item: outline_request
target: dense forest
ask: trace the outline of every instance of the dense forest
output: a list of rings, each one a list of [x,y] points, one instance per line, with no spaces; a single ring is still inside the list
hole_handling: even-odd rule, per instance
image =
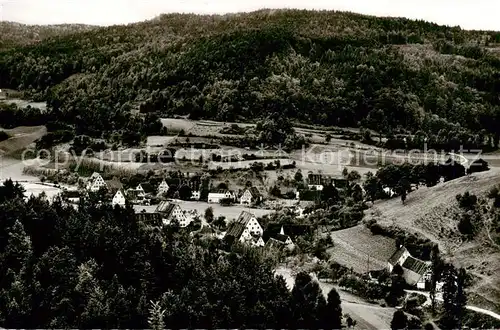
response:
[[[155,112],[160,116],[188,115],[192,118],[208,118],[227,121],[256,119],[275,112],[292,119],[307,123],[342,126],[364,126],[386,134],[421,132],[431,137],[477,138],[480,143],[497,144],[500,131],[500,59],[496,48],[500,40],[500,32],[470,31],[402,18],[380,18],[343,12],[286,10],[280,11],[263,10],[247,14],[212,16],[169,14],[150,22],[94,29],[84,32],[49,38],[35,44],[9,48],[0,52],[0,87],[23,90],[31,98],[48,101],[49,111],[68,124],[76,126],[78,132],[94,136],[123,127],[125,114],[138,110],[143,113]]]
[[[325,300],[319,285],[306,274],[297,275],[296,284],[290,293],[284,279],[273,275],[272,264],[256,251],[242,247],[229,251],[216,240],[203,240],[189,235],[190,228],[169,227],[147,220],[147,216],[136,216],[132,208],[111,207],[108,202],[98,206],[91,198],[80,203],[77,210],[59,198],[52,204],[42,197],[24,199],[22,186],[7,180],[0,188],[0,325],[7,328],[256,328],[339,328],[342,316],[339,295],[334,289]]]
[[[47,38],[72,34],[93,29],[95,26],[76,24],[43,25],[27,25],[14,22],[2,21],[0,24],[0,49],[5,49],[21,45],[27,45],[38,42]]]

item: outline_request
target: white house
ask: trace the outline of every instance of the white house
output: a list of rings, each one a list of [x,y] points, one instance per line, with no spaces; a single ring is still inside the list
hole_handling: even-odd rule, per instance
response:
[[[141,184],[139,184],[135,189],[137,192],[137,196],[141,198],[145,198],[146,194],[144,189],[143,188]]]
[[[103,188],[107,187],[107,185],[106,183],[100,174],[96,172],[94,172],[91,177],[88,183],[86,189],[92,192],[96,192]]]
[[[125,206],[126,202],[125,196],[122,192],[121,190],[118,190],[116,194],[114,196],[112,200],[112,205],[114,206],[118,205],[123,206]]]
[[[164,225],[170,225],[172,221],[177,220],[180,227],[187,227],[194,219],[190,216],[186,216],[185,212],[181,208],[178,204],[172,203],[166,201],[162,201],[156,209],[156,212],[161,213]]]
[[[240,204],[243,205],[249,205],[258,203],[262,201],[262,196],[259,190],[255,187],[251,187],[247,189],[246,189],[240,199]]]
[[[208,194],[208,203],[221,203],[219,202],[223,199],[229,199],[236,200],[236,196],[234,192],[227,190],[220,190],[216,192],[212,192]]]
[[[396,265],[400,265],[403,270],[403,276],[405,280],[409,285],[413,285],[420,289],[425,289],[426,285],[426,281],[430,280],[431,273],[430,270],[430,262],[426,262],[413,257],[405,247],[400,247],[391,257],[388,262],[388,269],[391,273]]]
[[[165,194],[169,191],[169,186],[164,179],[160,184],[158,188],[157,193],[159,196]]]
[[[235,222],[231,223],[224,237],[224,239],[232,243],[238,241],[242,243],[247,244],[251,246],[260,247],[264,246],[264,242],[262,238],[263,232],[263,228],[262,228],[254,215],[246,211],[242,211],[239,217]]]

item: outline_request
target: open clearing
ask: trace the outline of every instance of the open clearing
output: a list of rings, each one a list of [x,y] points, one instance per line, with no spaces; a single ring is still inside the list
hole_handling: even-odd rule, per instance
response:
[[[37,108],[43,111],[46,111],[47,106],[47,102],[35,102],[19,99],[5,99],[0,101],[1,102],[7,104],[16,104],[17,107],[22,109],[23,108],[27,108],[25,107],[30,106],[33,108]]]
[[[406,204],[402,205],[398,198],[384,201],[376,202],[373,208],[367,210],[367,218],[376,219],[379,224],[387,226],[394,225],[410,233],[416,233],[433,241],[438,244],[443,254],[457,266],[466,268],[475,278],[475,283],[469,290],[476,295],[471,295],[469,300],[471,304],[496,311],[500,311],[500,253],[500,249],[492,245],[485,235],[481,234],[474,240],[469,242],[463,241],[458,232],[457,223],[458,208],[455,195],[468,191],[482,197],[494,186],[500,184],[500,168],[493,168],[488,172],[477,173],[431,187],[422,187],[408,195]]]
[[[162,147],[174,140],[177,138],[174,136],[148,136],[147,139],[147,143],[146,141],[147,146],[154,147],[160,146]]]
[[[343,314],[349,314],[357,323],[354,329],[390,329],[390,324],[395,310],[394,308],[384,307],[368,303],[361,298],[351,294],[331,284],[318,281],[323,293],[326,298],[330,290],[335,287],[340,296],[342,301],[341,305]],[[295,280],[295,276],[289,268],[279,267],[275,272],[276,275],[281,275],[285,280],[289,289],[292,290]]]
[[[352,228],[332,232],[331,236],[335,246],[327,250],[330,258],[341,265],[352,268],[354,272],[360,273],[364,273],[370,270],[380,270],[387,267],[387,262],[392,255],[396,250],[395,240],[378,235],[372,235],[371,231],[362,224]]]
[[[183,130],[187,133],[188,131],[196,125],[196,121],[185,119],[163,118],[161,119],[160,119],[164,127],[166,127],[168,133],[177,132],[177,133]]]
[[[37,161],[35,160],[26,161],[24,164],[20,159],[6,158],[1,159],[0,166],[0,183],[7,179],[12,179],[13,181],[17,181],[25,188],[25,196],[28,197],[32,195],[38,196],[40,193],[44,192],[49,199],[60,193],[61,189],[49,185],[41,184],[40,180],[36,177],[24,174],[23,171],[24,166],[34,165]]]
[[[3,153],[4,155],[8,155],[16,151],[24,149],[47,133],[45,126],[21,126],[13,129],[4,129],[5,132],[11,136],[11,137],[6,140],[0,142],[0,153]]]

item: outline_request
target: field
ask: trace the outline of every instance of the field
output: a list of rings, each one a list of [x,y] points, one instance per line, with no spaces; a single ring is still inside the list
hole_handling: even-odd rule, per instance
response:
[[[475,278],[475,282],[470,291],[475,294],[470,297],[470,304],[491,309],[498,312],[500,307],[500,249],[489,241],[486,235],[479,235],[475,240],[468,242],[463,240],[458,233],[457,224],[457,216],[458,212],[455,196],[468,191],[482,197],[495,185],[500,184],[500,169],[493,168],[489,171],[475,174],[437,185],[430,188],[422,187],[408,195],[406,205],[402,205],[399,199],[394,199],[375,203],[374,207],[367,211],[367,218],[372,218],[382,225],[395,225],[407,231],[419,234],[439,244],[440,249],[447,259],[453,261],[456,266],[465,267]]]
[[[152,147],[156,147],[160,146],[162,147],[166,145],[168,143],[172,141],[177,137],[173,136],[148,136],[147,139],[147,143],[146,141],[147,146]]]
[[[288,165],[292,164],[292,160],[288,159],[279,158],[277,159],[270,159],[252,160],[244,161],[222,162],[210,162],[209,165],[209,169],[218,169],[216,168],[220,167],[223,169],[232,169],[230,168],[239,169],[245,169],[250,168],[251,165],[256,162],[263,163],[264,165],[275,162],[277,160],[279,160],[281,165]]]
[[[30,106],[33,108],[37,108],[43,111],[46,111],[47,106],[46,102],[33,102],[20,99],[10,99],[10,98],[5,100],[5,99],[0,101],[1,102],[7,104],[15,104],[20,108],[24,108],[28,106]]]
[[[335,245],[327,251],[330,256],[330,258],[341,265],[352,268],[354,272],[360,273],[364,273],[370,270],[378,270],[386,268],[388,260],[396,250],[395,242],[393,239],[377,235],[373,235],[363,224],[352,228],[332,232],[331,236]]]
[[[47,133],[45,126],[23,126],[12,129],[8,129],[2,130],[11,136],[9,139],[0,142],[0,153],[7,155],[12,153],[26,148],[35,141],[43,136]]]
[[[25,190],[25,196],[38,195],[43,192],[50,199],[61,192],[61,189],[48,185],[42,184],[38,178],[23,173],[24,166],[33,165],[37,163],[37,160],[32,160],[24,162],[18,159],[8,158],[7,157],[3,158],[0,157],[0,183],[7,179],[11,179],[14,181],[19,181]]]
[[[189,131],[197,124],[195,123],[197,122],[186,119],[162,118],[161,121],[164,127],[166,127],[167,131],[168,134],[177,133],[178,133],[182,130],[183,130],[187,133]]]

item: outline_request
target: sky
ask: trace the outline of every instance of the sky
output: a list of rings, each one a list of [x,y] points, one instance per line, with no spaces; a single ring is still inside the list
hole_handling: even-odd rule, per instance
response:
[[[45,24],[78,23],[101,25],[126,24],[150,19],[162,13],[180,12],[187,13],[212,14],[220,14],[252,11],[264,8],[288,8],[340,10],[380,16],[402,16],[415,19],[422,19],[442,24],[454,26],[458,25],[465,29],[479,29],[500,31],[500,21],[498,17],[500,10],[500,1],[496,0],[0,0],[0,20],[9,21],[14,21],[27,24]]]

